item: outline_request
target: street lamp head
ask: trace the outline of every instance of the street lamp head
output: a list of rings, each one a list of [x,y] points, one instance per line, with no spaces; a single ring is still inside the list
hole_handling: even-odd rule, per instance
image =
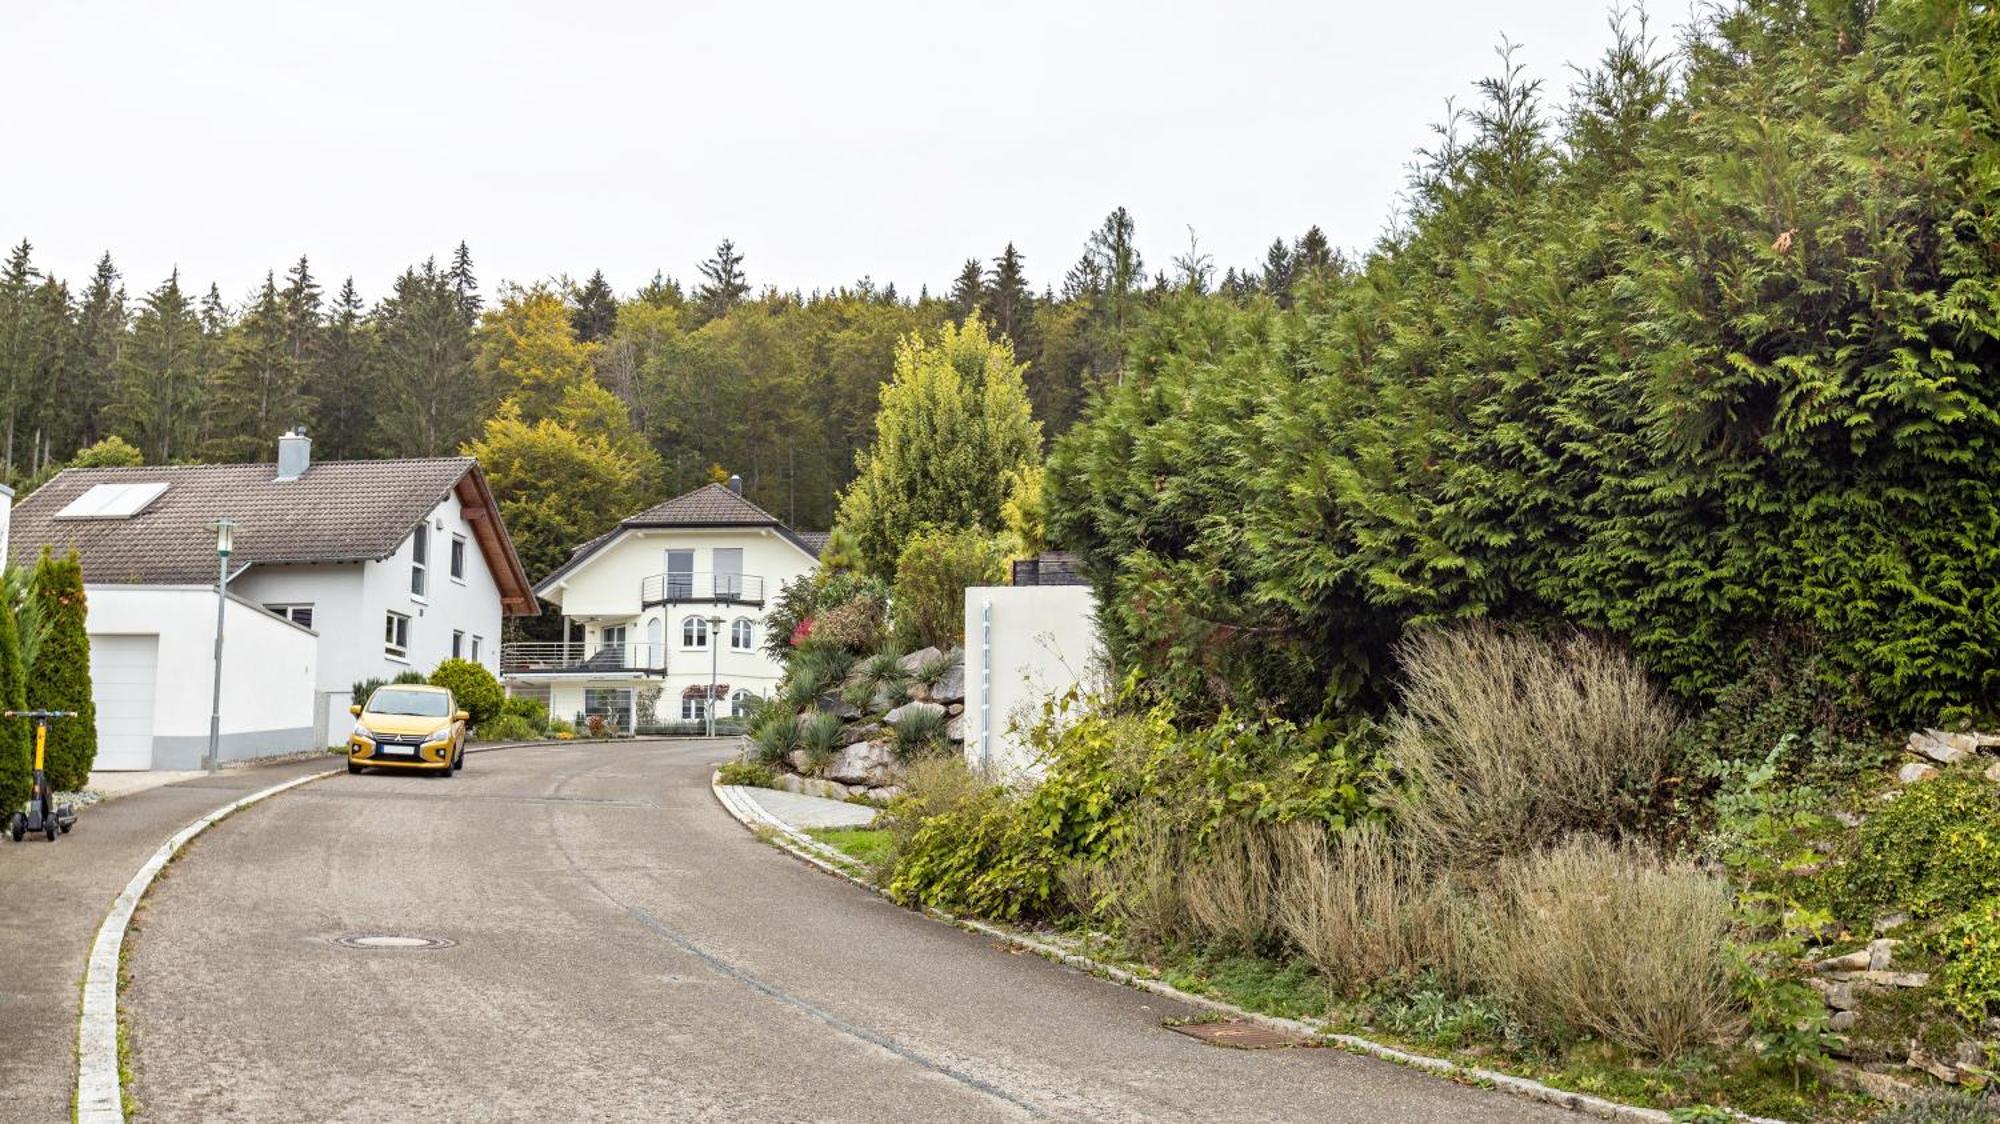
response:
[[[726,619],[719,615],[713,615],[706,618],[707,623],[713,628],[718,628]]]
[[[226,558],[232,553],[233,545],[233,532],[238,525],[236,521],[225,517],[214,521],[211,525],[216,531],[216,550],[218,555]]]

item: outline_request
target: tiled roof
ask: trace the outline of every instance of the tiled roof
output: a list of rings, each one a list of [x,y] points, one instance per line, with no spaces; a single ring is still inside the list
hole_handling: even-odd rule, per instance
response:
[[[611,531],[578,547],[563,565],[536,583],[537,592],[546,592],[628,528],[768,527],[816,559],[829,535],[824,532],[797,532],[725,485],[711,483],[655,505],[624,520]]]
[[[59,553],[75,548],[82,558],[86,579],[92,583],[205,584],[214,581],[216,563],[214,521],[226,517],[237,522],[231,566],[376,560],[390,556],[423,518],[457,487],[467,505],[489,565],[512,611],[535,611],[520,567],[475,460],[465,457],[315,463],[297,480],[279,481],[273,464],[160,466],[64,470],[17,505],[12,514],[9,555],[16,564],[31,564],[44,545]],[[109,483],[166,483],[166,492],[134,516],[120,519],[57,519],[56,515],[92,486]]]

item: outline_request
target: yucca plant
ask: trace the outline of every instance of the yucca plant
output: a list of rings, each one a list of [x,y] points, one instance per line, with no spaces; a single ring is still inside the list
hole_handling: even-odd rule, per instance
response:
[[[801,723],[797,713],[779,708],[772,708],[751,734],[751,741],[755,748],[757,761],[767,765],[777,765],[800,746]]]
[[[908,672],[901,666],[899,653],[893,647],[862,659],[850,672],[842,695],[847,701],[864,710],[870,709],[878,695],[899,696],[908,684]]]
[[[944,745],[948,716],[941,707],[914,704],[895,722],[891,723],[898,755],[907,759],[927,753]]]
[[[841,748],[839,742],[843,723],[836,714],[815,712],[801,717],[798,726],[798,745],[805,751],[810,768],[816,773],[824,769]]]
[[[919,661],[910,675],[910,683],[921,686],[928,692],[932,691],[962,663],[963,655],[961,650],[954,648]]]

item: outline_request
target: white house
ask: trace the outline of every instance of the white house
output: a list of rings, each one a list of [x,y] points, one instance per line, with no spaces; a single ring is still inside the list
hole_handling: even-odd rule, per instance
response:
[[[224,648],[221,754],[226,760],[324,747],[341,734],[352,683],[411,670],[427,672],[449,656],[474,660],[498,671],[502,617],[538,613],[538,606],[478,463],[465,457],[312,463],[310,439],[290,433],[279,439],[278,464],[161,466],[64,470],[13,509],[10,558],[30,566],[42,548],[80,553],[86,585],[101,769],[191,768],[206,749],[214,675],[216,520],[235,521]]]
[[[566,564],[537,583],[535,592],[562,611],[564,642],[510,644],[502,653],[502,667],[512,692],[546,697],[552,714],[561,717],[599,715],[623,730],[703,720],[713,687],[718,717],[730,715],[750,696],[768,697],[782,675],[782,666],[764,653],[764,611],[784,583],[815,570],[826,535],[797,532],[742,497],[738,478],[727,485],[710,484],[634,515],[607,534],[579,548]]]

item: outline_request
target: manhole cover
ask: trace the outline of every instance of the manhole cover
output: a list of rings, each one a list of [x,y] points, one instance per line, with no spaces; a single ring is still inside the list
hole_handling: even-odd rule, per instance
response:
[[[333,943],[344,947],[367,950],[409,951],[442,949],[453,947],[455,942],[441,937],[381,934],[350,934],[334,938]]]
[[[1259,1049],[1305,1047],[1315,1045],[1310,1039],[1276,1030],[1262,1025],[1237,1021],[1208,1022],[1163,1024],[1170,1030],[1214,1045],[1245,1049]]]

